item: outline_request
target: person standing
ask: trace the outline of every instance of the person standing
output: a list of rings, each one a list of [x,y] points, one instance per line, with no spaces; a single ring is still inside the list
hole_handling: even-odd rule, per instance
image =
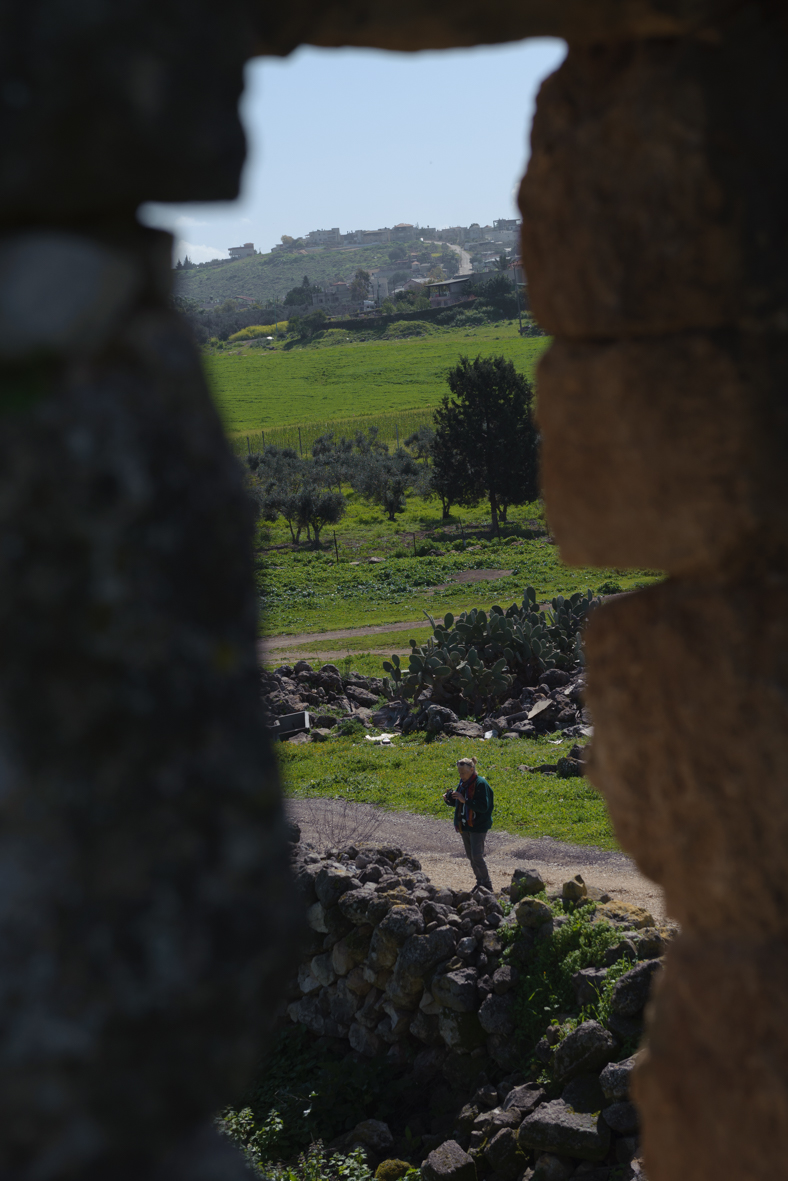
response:
[[[476,773],[477,759],[473,757],[458,759],[457,766],[460,779],[457,789],[447,791],[443,797],[446,804],[454,807],[454,828],[461,836],[466,854],[476,877],[476,886],[492,891],[492,885],[484,856],[485,838],[492,825],[493,791],[487,780]]]

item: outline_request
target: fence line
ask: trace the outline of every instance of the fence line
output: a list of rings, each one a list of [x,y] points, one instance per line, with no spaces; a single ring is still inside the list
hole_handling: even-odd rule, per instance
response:
[[[378,427],[378,439],[386,443],[397,445],[420,427],[433,424],[434,407],[423,410],[376,415],[366,415],[326,421],[291,424],[235,434],[230,439],[231,445],[238,454],[262,450],[265,445],[293,448],[297,453],[301,448],[305,454],[310,453],[314,441],[323,434],[333,431],[335,438],[346,437],[353,438],[358,430],[366,432],[369,427]]]

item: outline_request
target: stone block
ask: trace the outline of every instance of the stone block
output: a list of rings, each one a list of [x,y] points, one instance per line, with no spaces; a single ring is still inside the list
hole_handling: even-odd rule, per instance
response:
[[[607,342],[557,341],[541,359],[539,371],[538,419],[542,432],[542,475],[550,523],[567,563],[657,568],[679,575],[720,565],[740,546],[788,536],[788,472],[780,460],[788,441],[788,425],[780,396],[788,378],[788,340],[779,335],[685,333],[679,336]]]
[[[374,1057],[380,1052],[382,1044],[380,1038],[372,1030],[355,1021],[349,1028],[348,1039],[352,1049],[366,1057]]]
[[[555,1153],[586,1160],[601,1161],[607,1153],[610,1142],[610,1131],[602,1119],[593,1113],[576,1112],[560,1099],[543,1104],[524,1120],[519,1129],[519,1143],[524,1150]]]
[[[540,893],[545,890],[545,884],[540,871],[533,869],[515,869],[512,878],[510,889],[510,900],[514,904],[526,897]]]
[[[661,969],[661,962],[656,958],[639,964],[621,977],[614,985],[611,1003],[611,1008],[614,1013],[626,1017],[634,1017],[642,1013],[649,996],[654,978]]]
[[[346,936],[338,941],[332,948],[332,967],[337,976],[344,976],[363,962],[369,950],[372,932],[370,928],[356,928]]]
[[[788,828],[781,769],[788,761],[788,678],[783,655],[788,646],[788,591],[779,580],[771,583],[766,594],[758,582],[746,581],[671,582],[607,602],[595,612],[586,633],[589,674],[588,695],[596,725],[593,779],[603,792],[620,842],[648,877],[666,887],[666,910],[687,930],[783,937],[786,910],[782,901]]]
[[[450,1139],[432,1151],[422,1165],[422,1173],[423,1181],[476,1181],[477,1176],[476,1167],[473,1158],[463,1151],[457,1142]]]
[[[741,8],[732,19],[716,26],[715,44],[700,39],[635,41],[628,46],[571,46],[564,64],[542,84],[531,135],[532,152],[519,197],[523,218],[522,246],[531,307],[546,332],[574,338],[612,338],[754,325],[779,329],[786,321],[787,242],[779,227],[788,196],[788,169],[773,170],[765,145],[788,137],[788,81],[782,37],[775,37],[765,10]]]
[[[629,1097],[629,1089],[632,1072],[635,1066],[636,1056],[632,1056],[621,1061],[608,1063],[601,1072],[599,1082],[606,1100],[623,1101]]]
[[[514,1001],[512,996],[497,995],[493,992],[487,996],[481,1005],[478,1012],[479,1021],[485,1032],[492,1035],[511,1036],[515,1031],[514,1008]]]
[[[556,1082],[563,1084],[580,1075],[601,1069],[614,1056],[616,1043],[612,1035],[596,1021],[585,1021],[569,1033],[558,1045],[553,1056],[552,1072]]]
[[[517,1131],[513,1128],[503,1128],[492,1137],[484,1152],[485,1159],[495,1174],[504,1181],[515,1181],[523,1172],[527,1162],[527,1158],[518,1141]]]
[[[451,1050],[458,1050],[464,1052],[469,1052],[483,1046],[486,1040],[486,1035],[475,1012],[460,1012],[443,1008],[438,1018],[440,1035],[447,1047]]]
[[[463,1013],[475,1012],[477,1005],[477,972],[471,968],[454,970],[434,977],[432,982],[431,989],[432,996],[435,1002],[444,1008]]]
[[[515,908],[515,917],[518,924],[525,928],[539,928],[550,922],[553,917],[550,907],[540,899],[528,897],[522,900]]]
[[[707,1181],[724,1176],[767,1180],[775,1175],[774,1161],[784,1160],[788,1147],[788,1028],[785,1019],[785,998],[788,993],[788,945],[783,937],[760,939],[754,934],[681,935],[666,951],[665,969],[651,1002],[648,1047],[639,1057],[633,1074],[632,1095],[641,1116],[643,1149],[650,1181],[664,1181],[680,1176]]]

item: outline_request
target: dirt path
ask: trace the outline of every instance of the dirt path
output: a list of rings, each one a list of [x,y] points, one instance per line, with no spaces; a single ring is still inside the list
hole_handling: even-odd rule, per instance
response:
[[[450,822],[403,812],[390,812],[370,806],[325,799],[299,800],[288,801],[288,812],[301,826],[303,838],[321,848],[353,841],[395,844],[419,858],[425,872],[435,884],[456,888],[471,888],[473,877]],[[658,922],[666,917],[662,889],[639,873],[632,860],[625,855],[588,846],[573,845],[548,838],[529,839],[493,829],[487,840],[487,861],[494,887],[498,889],[510,883],[514,868],[538,868],[549,887],[559,887],[568,878],[580,873],[586,882],[606,890],[614,897],[646,908]]]
[[[404,631],[416,628],[425,628],[429,626],[426,620],[422,619],[417,621],[384,624],[313,633],[306,633],[294,636],[286,636],[268,637],[258,642],[258,652],[263,655],[270,650],[308,646],[316,642],[332,640],[339,640],[359,636],[380,634],[395,631]]]

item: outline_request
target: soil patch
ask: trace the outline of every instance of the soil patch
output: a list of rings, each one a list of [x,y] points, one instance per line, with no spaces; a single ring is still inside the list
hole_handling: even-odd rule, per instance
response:
[[[320,798],[311,800],[299,798],[287,801],[288,814],[301,826],[303,839],[313,842],[319,848],[355,841],[397,845],[420,860],[423,870],[436,885],[445,885],[455,889],[469,889],[473,884],[473,876],[451,822],[404,812],[387,811],[373,806]],[[561,842],[548,837],[530,839],[493,829],[486,840],[486,858],[495,890],[510,883],[514,868],[538,868],[549,888],[560,887],[566,879],[580,873],[586,882],[606,890],[614,897],[647,908],[658,922],[666,917],[663,890],[638,871],[633,861],[625,854]]]
[[[339,640],[355,636],[380,634],[395,631],[405,631],[415,629],[425,629],[429,627],[425,619],[414,621],[393,623],[313,633],[303,633],[298,635],[269,637],[258,641],[258,651],[261,657],[268,651],[296,647],[307,647],[315,642],[331,640]]]

